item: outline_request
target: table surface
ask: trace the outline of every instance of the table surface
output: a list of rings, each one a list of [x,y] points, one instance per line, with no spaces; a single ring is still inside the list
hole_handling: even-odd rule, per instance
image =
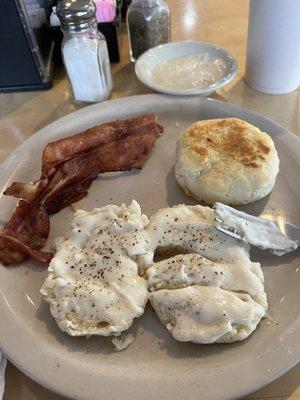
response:
[[[168,0],[171,9],[172,21],[172,40],[198,40],[214,43],[226,48],[237,58],[239,67],[238,73],[234,80],[224,88],[215,93],[212,97],[233,103],[248,108],[274,120],[300,137],[300,123],[299,90],[283,95],[270,96],[254,91],[244,83],[245,60],[248,18],[248,0]],[[70,89],[63,70],[56,70],[53,87],[49,91],[0,94],[0,163],[4,160],[17,146],[41,128],[55,120],[86,105],[74,103]],[[112,66],[114,89],[111,98],[116,98],[139,94],[153,93],[136,80],[133,65],[129,62],[126,28],[124,23],[119,32],[119,45],[121,56],[121,62]],[[6,388],[3,400],[62,400],[62,398],[45,389],[30,379],[9,363],[6,374]],[[291,400],[300,400],[300,365],[271,384],[247,397],[246,399]]]

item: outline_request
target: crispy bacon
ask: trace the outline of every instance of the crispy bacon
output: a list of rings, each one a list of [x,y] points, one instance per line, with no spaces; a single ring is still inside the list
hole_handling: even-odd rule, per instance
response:
[[[11,218],[6,224],[0,234],[0,260],[7,265],[22,261],[29,257],[48,263],[53,253],[41,251],[48,237],[50,226],[48,215],[53,214],[65,207],[87,195],[88,188],[99,173],[129,170],[133,168],[141,168],[158,135],[163,131],[162,127],[156,123],[156,116],[152,114],[129,120],[112,122],[101,126],[92,128],[82,133],[46,146],[47,150],[43,155],[43,167],[46,171],[38,181],[31,183],[24,183],[14,182],[4,193],[21,199]],[[91,131],[96,128],[94,139]],[[73,137],[76,144],[71,145]],[[108,127],[113,134],[108,134]],[[83,143],[86,136],[88,143]],[[63,164],[58,158],[63,157]],[[53,155],[48,151],[53,150]],[[96,147],[96,143],[102,143]]]
[[[149,114],[131,119],[116,121],[96,126],[74,136],[68,137],[55,142],[49,143],[45,148],[43,152],[42,165],[42,175],[40,179],[32,183],[15,182],[4,191],[4,194],[30,201],[44,189],[48,184],[50,179],[56,172],[60,165],[61,165],[73,157],[82,153],[88,152],[107,143],[121,139],[134,134],[155,131],[157,136],[162,133],[163,129],[156,121],[156,114]]]
[[[85,177],[76,183],[74,182],[70,182],[66,184],[64,188],[57,188],[52,190],[51,196],[48,196],[48,200],[46,206],[47,212],[49,215],[54,214],[73,203],[78,201],[85,197],[88,193],[88,189],[95,177],[94,173],[90,176]]]
[[[91,150],[110,142],[118,140],[134,133],[144,132],[152,129],[156,127],[156,114],[150,114],[130,119],[116,121],[92,127],[85,131],[76,135],[59,140],[48,144],[43,151],[42,164],[42,172],[45,173],[52,167],[64,162],[78,154]]]
[[[3,247],[4,255],[1,254],[3,258],[2,262],[6,265],[8,265],[25,260],[26,258],[31,257],[37,260],[44,263],[49,263],[53,256],[53,252],[47,252],[43,251],[33,250],[27,245],[26,245],[15,237],[4,235],[6,234],[0,234],[0,252]]]
[[[43,175],[40,179],[34,182],[25,183],[19,182],[13,182],[4,192],[4,194],[28,201],[29,202],[31,201],[40,193],[46,188],[49,182],[49,179],[47,175]]]
[[[151,132],[134,134],[121,140],[109,143],[89,152],[80,154],[80,155],[69,160],[57,170],[43,194],[43,205],[49,214],[56,212],[73,202],[78,201],[87,194],[87,189],[99,173],[130,170],[134,168],[141,168],[147,156],[155,141],[157,133],[154,129]]]
[[[6,265],[21,261],[25,259],[30,255],[42,249],[48,237],[50,228],[49,218],[47,213],[41,205],[41,199],[39,198],[29,203],[23,200],[20,200],[10,220],[6,224],[0,234],[0,260]]]

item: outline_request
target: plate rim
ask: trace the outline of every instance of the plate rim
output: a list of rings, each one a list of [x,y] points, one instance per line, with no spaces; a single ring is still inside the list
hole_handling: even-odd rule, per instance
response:
[[[112,102],[116,103],[130,102],[134,103],[136,100],[140,102],[144,99],[151,100],[156,103],[159,99],[169,99],[180,102],[183,101],[183,97],[174,97],[157,94],[149,94],[147,95],[140,95],[125,97],[91,105],[66,115],[56,120],[39,130],[15,149],[0,166],[1,170],[6,169],[25,143],[32,143],[38,135],[43,135],[43,129],[55,127],[56,124],[61,124],[62,120],[68,120],[72,118],[76,112],[77,116],[84,113],[88,110],[91,111],[100,107],[108,107]],[[2,335],[0,335],[0,346],[2,350],[17,367],[32,379],[54,392],[66,396],[75,396],[71,391],[58,390],[57,387],[49,383],[43,373],[31,373],[31,369],[28,370],[28,362],[20,361],[19,352],[14,352],[14,346],[6,346],[2,339]],[[232,114],[236,111],[244,111],[250,116],[265,120],[282,131],[284,137],[289,136],[291,143],[285,142],[286,146],[297,152],[300,148],[300,138],[274,121],[255,112],[228,102],[213,99],[199,98],[199,102],[222,104],[227,106],[232,109]],[[293,361],[278,369],[277,372],[261,381],[255,386],[248,387],[237,393],[229,397],[225,395],[224,399],[237,399],[253,392],[273,381],[293,367],[299,360],[299,355],[294,354]],[[0,306],[3,302],[2,293],[0,287]],[[295,322],[298,326],[300,322],[298,318]],[[191,97],[187,97],[187,100],[193,101]],[[4,318],[0,315],[0,321]],[[22,353],[25,352],[23,348]],[[38,368],[32,368],[38,370]],[[8,347],[13,347],[12,349]]]

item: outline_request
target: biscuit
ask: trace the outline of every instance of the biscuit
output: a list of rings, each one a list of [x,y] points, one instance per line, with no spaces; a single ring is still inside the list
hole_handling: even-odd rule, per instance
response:
[[[225,118],[200,121],[194,123],[182,132],[177,148],[175,171],[177,181],[186,194],[198,200],[211,204],[217,201],[227,204],[246,204],[259,200],[272,192],[279,169],[279,159],[273,141],[269,135],[261,131],[256,127],[244,121],[234,118]]]

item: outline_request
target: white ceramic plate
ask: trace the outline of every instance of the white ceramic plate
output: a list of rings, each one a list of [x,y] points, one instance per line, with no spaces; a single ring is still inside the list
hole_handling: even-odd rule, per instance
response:
[[[142,54],[138,59],[135,65],[135,72],[138,79],[144,84],[150,88],[158,92],[173,95],[178,95],[185,96],[189,95],[206,96],[226,85],[235,75],[237,71],[237,62],[233,56],[224,49],[212,44],[194,41],[182,41],[180,42],[173,42],[161,45],[151,49]],[[187,89],[177,89],[161,85],[155,82],[153,74],[156,67],[165,61],[173,60],[187,56],[194,55],[200,55],[203,54],[207,55],[213,64],[214,60],[221,59],[223,65],[221,69],[222,75],[211,83],[204,86]]]
[[[265,385],[285,372],[299,361],[299,287],[300,283],[299,252],[290,254],[280,258],[261,251],[254,254],[263,264],[271,318],[264,320],[249,340],[231,345],[200,345],[176,342],[159,322],[149,306],[143,317],[135,321],[130,331],[137,337],[134,343],[123,352],[115,352],[108,339],[97,337],[89,338],[73,338],[61,332],[50,315],[48,305],[42,301],[39,290],[47,273],[44,266],[29,261],[18,267],[7,268],[0,266],[0,346],[12,362],[32,378],[52,390],[72,398],[88,400],[141,400],[164,400],[229,399],[238,398]],[[270,196],[243,209],[257,215],[262,212],[272,215],[279,220],[287,220],[300,226],[300,205],[299,168],[300,140],[294,135],[275,123],[257,114],[224,102],[197,98],[176,98],[158,95],[147,95],[116,100],[94,105],[75,112],[42,129],[19,147],[1,167],[0,190],[15,180],[33,180],[39,176],[42,149],[48,142],[83,130],[98,123],[155,111],[166,132],[157,142],[149,159],[141,171],[102,175],[94,182],[84,203],[85,210],[111,203],[129,202],[134,198],[141,203],[144,212],[149,215],[158,208],[179,203],[193,204],[193,200],[185,196],[176,183],[174,176],[174,151],[179,132],[189,124],[200,119],[234,116],[245,120],[270,133],[274,140],[279,153],[281,165],[275,188]],[[51,232],[48,243],[56,236],[66,233],[74,211],[69,207],[51,218]],[[2,196],[0,200],[0,221],[7,220],[16,202],[12,199]]]

